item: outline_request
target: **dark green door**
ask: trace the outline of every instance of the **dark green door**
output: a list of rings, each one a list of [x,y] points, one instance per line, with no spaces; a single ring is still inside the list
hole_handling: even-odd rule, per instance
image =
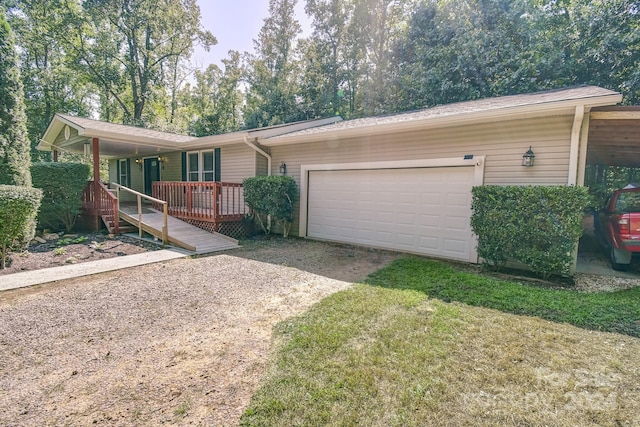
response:
[[[151,158],[144,158],[144,192],[148,195],[152,195],[152,186],[153,182],[160,180],[160,163],[157,157]]]

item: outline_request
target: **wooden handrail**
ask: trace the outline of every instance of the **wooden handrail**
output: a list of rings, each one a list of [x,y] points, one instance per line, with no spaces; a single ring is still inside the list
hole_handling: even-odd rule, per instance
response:
[[[120,191],[124,191],[135,195],[137,199],[138,219],[139,236],[142,238],[143,231],[142,228],[142,198],[151,201],[155,207],[159,205],[163,207],[163,222],[162,237],[163,245],[165,245],[168,240],[168,202],[152,197],[116,183],[109,184],[116,189],[117,195],[116,197],[118,201],[118,213],[119,209]]]
[[[82,205],[83,209],[88,210],[94,214],[113,219],[113,233],[118,234],[119,232],[118,217],[118,201],[117,199],[102,182],[98,182],[99,190],[99,199],[95,200],[94,181],[88,181],[82,195]]]

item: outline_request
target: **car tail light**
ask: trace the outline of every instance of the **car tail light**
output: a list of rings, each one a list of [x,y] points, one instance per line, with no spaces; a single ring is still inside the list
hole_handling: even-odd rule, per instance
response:
[[[630,224],[629,217],[626,215],[622,215],[618,220],[618,224],[620,229],[620,233],[623,234],[630,234]]]

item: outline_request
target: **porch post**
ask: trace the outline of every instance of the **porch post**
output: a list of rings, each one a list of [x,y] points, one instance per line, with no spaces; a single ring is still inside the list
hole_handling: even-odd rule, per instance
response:
[[[100,189],[98,184],[100,180],[100,167],[99,144],[99,138],[93,138],[92,142],[93,144],[93,170],[94,192],[94,202],[96,205],[95,207],[99,210],[101,206],[100,201]]]
[[[53,162],[58,162],[58,150],[53,150]]]

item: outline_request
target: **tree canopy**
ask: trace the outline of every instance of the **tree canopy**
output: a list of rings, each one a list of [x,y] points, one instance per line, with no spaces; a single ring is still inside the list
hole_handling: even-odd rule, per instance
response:
[[[208,48],[216,42],[214,35],[202,28],[197,0],[70,0],[8,0],[7,19],[15,31],[25,96],[31,145],[35,146],[55,112],[89,115],[110,121],[198,135],[205,135],[335,115],[351,118],[417,109],[452,102],[590,83],[622,92],[626,104],[640,104],[640,2],[634,0],[417,0],[272,0],[251,52],[230,51],[223,63],[194,67],[190,61],[196,43]],[[298,1],[304,1],[305,12],[311,19],[311,33],[305,37],[293,9]]]

